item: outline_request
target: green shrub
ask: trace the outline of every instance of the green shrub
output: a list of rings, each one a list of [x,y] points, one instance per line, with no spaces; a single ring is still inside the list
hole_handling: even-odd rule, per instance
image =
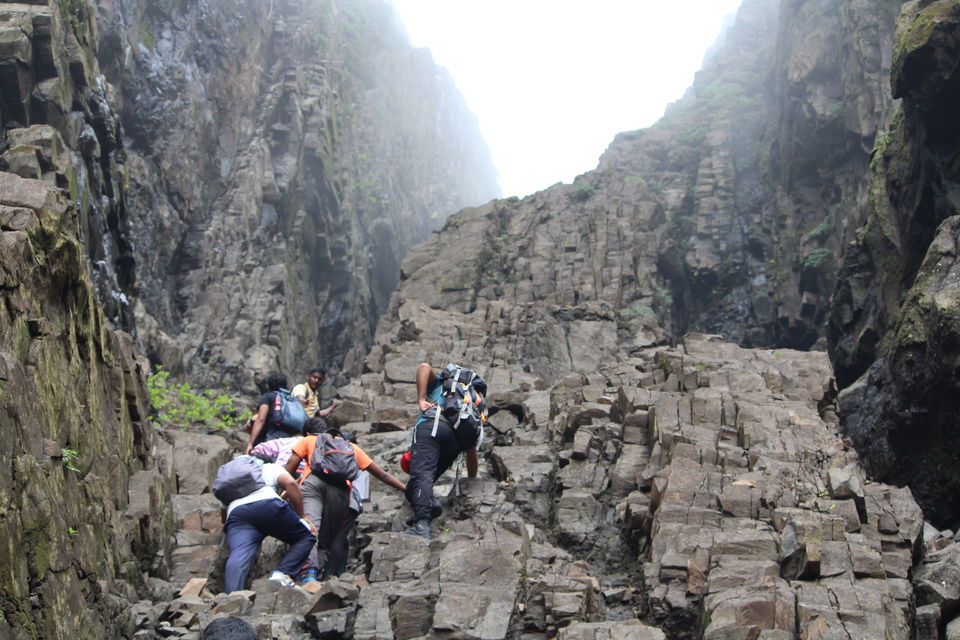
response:
[[[202,426],[218,429],[226,429],[232,427],[235,423],[239,412],[233,400],[225,394],[209,390],[197,392],[192,389],[189,383],[171,384],[169,380],[170,373],[159,366],[156,371],[148,378],[148,390],[151,405],[161,423],[171,423],[183,426]]]
[[[817,269],[823,266],[830,257],[832,252],[826,248],[819,248],[808,254],[804,260],[803,265],[804,269]]]
[[[576,181],[573,186],[573,190],[570,194],[570,198],[575,201],[580,202],[585,201],[595,194],[595,185],[585,181]]]
[[[667,305],[672,305],[673,302],[672,295],[668,289],[662,287],[653,282],[652,287],[654,291],[654,295],[664,303]]]
[[[628,321],[638,318],[655,318],[655,313],[649,306],[637,304],[630,307],[620,310],[619,314],[622,319]]]
[[[830,230],[830,216],[828,215],[820,222],[818,226],[805,235],[802,240],[802,244],[807,244],[807,243],[815,240],[819,240],[826,237]]]

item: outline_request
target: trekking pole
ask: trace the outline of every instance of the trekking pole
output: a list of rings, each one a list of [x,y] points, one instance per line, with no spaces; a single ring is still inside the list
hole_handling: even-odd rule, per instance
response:
[[[455,478],[453,486],[453,493],[454,497],[460,497],[462,494],[460,488],[460,475],[462,463],[462,453],[458,458],[455,474]]]

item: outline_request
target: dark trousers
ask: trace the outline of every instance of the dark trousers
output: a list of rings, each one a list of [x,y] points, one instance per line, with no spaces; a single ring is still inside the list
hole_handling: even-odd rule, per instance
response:
[[[339,486],[324,481],[312,472],[301,486],[306,517],[311,520],[318,529],[317,544],[310,552],[307,561],[307,568],[316,569],[321,578],[331,575],[327,569],[328,559],[338,534],[345,526],[345,522],[350,512],[349,505],[350,490],[345,486]]]
[[[330,547],[329,552],[322,576],[325,579],[332,576],[340,576],[346,569],[349,558],[350,550],[350,532],[360,513],[350,508],[347,515],[338,531],[336,533]]]
[[[438,423],[436,436],[432,435],[434,424],[432,419],[418,423],[415,428],[414,442],[411,448],[410,475],[406,491],[407,498],[413,508],[416,520],[431,520],[433,516],[433,506],[435,502],[433,488],[435,482],[453,463],[461,451],[450,425],[443,418]]]
[[[288,504],[279,498],[258,501],[236,507],[231,512],[225,526],[226,537],[230,551],[225,570],[225,591],[230,592],[244,589],[247,578],[263,539],[269,535],[279,539],[290,546],[276,570],[294,576],[306,558],[316,539],[300,521],[298,516]]]

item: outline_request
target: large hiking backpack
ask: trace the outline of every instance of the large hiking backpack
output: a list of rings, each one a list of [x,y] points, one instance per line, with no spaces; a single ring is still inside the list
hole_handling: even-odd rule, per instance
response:
[[[479,447],[482,442],[484,434],[484,426],[487,420],[487,409],[484,397],[487,390],[487,385],[483,378],[473,371],[451,363],[444,368],[440,375],[441,391],[444,401],[442,409],[436,413],[433,434],[436,434],[437,425],[441,416],[449,423],[453,430],[461,450]]]
[[[247,455],[238,456],[218,468],[212,487],[215,496],[223,505],[228,505],[235,500],[249,495],[255,491],[266,486],[263,476],[263,462],[257,458]]]
[[[338,431],[332,429],[317,435],[315,449],[310,464],[312,473],[316,474],[322,479],[333,484],[345,485],[356,479],[360,472],[354,448]]]
[[[276,392],[270,417],[270,426],[294,435],[300,435],[307,418],[305,409],[299,400],[292,396],[290,392],[284,389],[280,389]]]

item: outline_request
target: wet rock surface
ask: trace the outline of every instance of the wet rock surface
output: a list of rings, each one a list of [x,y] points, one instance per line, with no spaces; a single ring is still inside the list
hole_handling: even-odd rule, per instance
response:
[[[945,60],[955,60],[960,52],[956,36],[960,13],[955,2],[907,2],[898,20],[891,81],[895,96],[903,99],[887,132],[880,138],[873,158],[868,201],[863,210],[864,221],[853,244],[846,250],[830,318],[831,353],[844,394],[844,429],[861,452],[864,464],[870,476],[897,484],[909,483],[929,519],[941,527],[955,530],[960,522],[958,431],[955,422],[958,395],[953,366],[959,329],[956,322],[957,291],[956,252],[958,225],[954,195],[958,181],[956,133],[953,120],[942,116],[955,106],[960,76]]]

